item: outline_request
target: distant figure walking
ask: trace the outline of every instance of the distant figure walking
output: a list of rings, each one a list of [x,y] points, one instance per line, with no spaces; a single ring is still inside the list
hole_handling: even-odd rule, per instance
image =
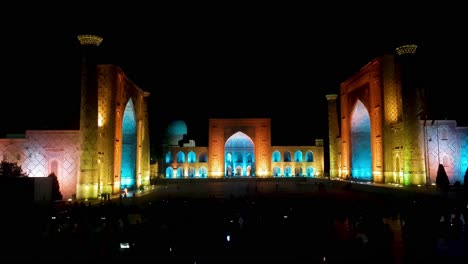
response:
[[[244,221],[244,220],[241,215],[238,220],[240,230],[241,229],[243,229]]]

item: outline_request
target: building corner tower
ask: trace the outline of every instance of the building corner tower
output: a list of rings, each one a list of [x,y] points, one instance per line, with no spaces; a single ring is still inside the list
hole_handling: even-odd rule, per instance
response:
[[[425,184],[426,177],[423,134],[421,126],[421,121],[425,116],[425,109],[423,109],[423,91],[417,69],[416,45],[406,45],[396,48],[397,55],[396,59],[401,87],[403,138],[403,185],[420,185]]]
[[[91,198],[97,198],[98,194],[98,153],[98,87],[96,55],[97,49],[104,38],[94,35],[79,35],[78,39],[81,45],[82,53],[81,82],[80,124],[80,169],[78,174],[76,199]]]
[[[338,117],[337,106],[337,101],[336,103],[337,95],[335,94],[328,94],[326,96],[328,103],[328,117],[329,139],[329,151],[330,173],[330,177],[335,178],[340,176],[338,168],[339,166],[338,162],[339,152],[339,143],[338,145],[339,133]]]

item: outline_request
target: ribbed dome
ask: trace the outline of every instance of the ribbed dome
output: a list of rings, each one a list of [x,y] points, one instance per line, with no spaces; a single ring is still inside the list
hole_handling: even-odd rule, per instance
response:
[[[352,114],[351,128],[353,133],[369,133],[370,129],[370,119],[369,114],[366,108],[361,101],[358,100],[356,104],[355,108]]]
[[[183,140],[184,135],[187,135],[187,128],[186,123],[182,120],[175,120],[177,121],[173,121],[168,125],[166,133],[167,138],[168,142],[166,142],[170,145],[178,145],[179,140]]]
[[[241,132],[238,132],[234,134],[226,141],[225,147],[228,148],[253,148],[254,146],[254,144],[250,137],[249,137],[245,134]]]

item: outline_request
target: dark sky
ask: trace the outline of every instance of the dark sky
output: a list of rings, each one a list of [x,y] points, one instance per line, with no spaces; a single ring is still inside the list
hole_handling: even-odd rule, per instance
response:
[[[198,145],[206,145],[209,117],[270,117],[272,121],[272,140],[274,145],[311,145],[316,138],[327,138],[327,105],[325,94],[339,92],[339,84],[375,57],[392,52],[398,45],[412,43],[419,45],[418,54],[423,62],[421,66],[427,79],[425,83],[429,95],[431,112],[436,118],[465,119],[465,101],[461,93],[466,87],[466,36],[465,20],[460,7],[440,4],[436,6],[409,6],[396,3],[362,7],[332,4],[328,7],[314,6],[309,3],[302,5],[223,5],[161,6],[111,2],[105,7],[71,1],[65,6],[47,6],[40,4],[3,10],[2,22],[2,87],[0,91],[1,108],[0,129],[2,133],[21,133],[25,129],[79,129],[80,65],[80,49],[76,36],[80,34],[99,34],[105,38],[101,46],[101,62],[119,65],[138,86],[150,92],[150,120],[153,145],[158,142],[168,122],[179,118],[186,121],[190,137],[196,140]]]

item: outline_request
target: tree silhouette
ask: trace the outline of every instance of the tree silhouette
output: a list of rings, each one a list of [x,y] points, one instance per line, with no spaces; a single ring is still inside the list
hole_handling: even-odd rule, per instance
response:
[[[15,178],[16,177],[27,177],[28,175],[22,170],[21,166],[18,166],[17,163],[9,162],[4,160],[4,161],[1,162],[0,167],[0,176],[3,177]]]
[[[53,172],[48,175],[49,178],[52,178],[52,200],[62,200],[63,197],[60,191],[60,189],[58,179],[54,172]]]
[[[468,189],[468,166],[465,172],[464,179],[464,187],[465,185]]]
[[[468,198],[468,167],[465,172],[464,179],[464,189],[466,198]]]
[[[449,185],[449,180],[444,167],[442,164],[439,164],[436,179],[436,184],[439,189],[444,193],[445,193],[448,191]]]

